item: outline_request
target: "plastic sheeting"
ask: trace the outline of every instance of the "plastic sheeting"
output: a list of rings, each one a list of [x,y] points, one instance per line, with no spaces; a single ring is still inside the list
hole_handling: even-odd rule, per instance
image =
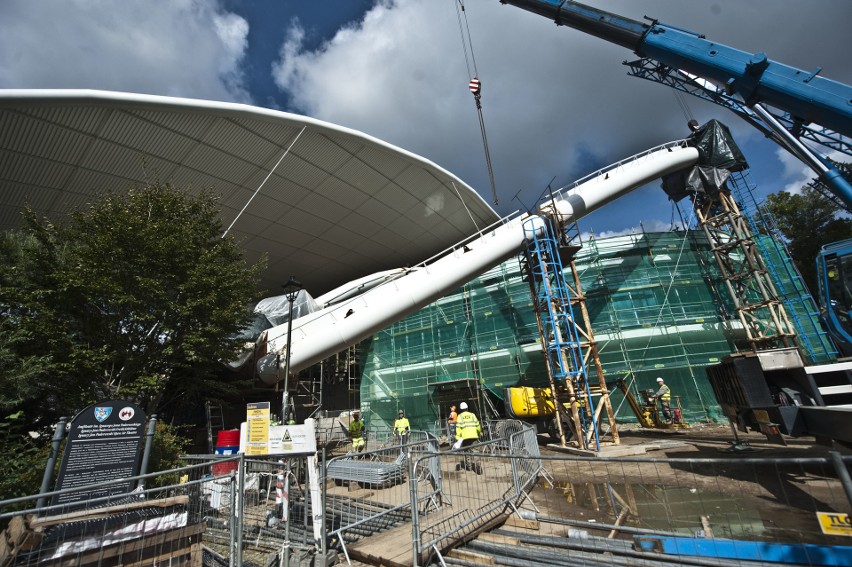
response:
[[[271,326],[277,326],[287,322],[289,316],[290,302],[284,294],[263,299],[255,306],[254,311],[265,316]],[[293,303],[293,320],[297,319],[303,316],[319,310],[319,307],[312,297],[304,289],[299,291]]]
[[[725,183],[732,172],[748,169],[748,164],[739,148],[734,141],[727,126],[716,120],[711,120],[695,130],[688,140],[690,145],[697,148],[699,152],[698,166],[666,176],[662,180],[662,187],[671,200],[676,202],[688,196],[705,194],[713,196],[725,188]]]
[[[715,119],[699,127],[689,138],[690,144],[699,150],[699,166],[724,169],[731,172],[740,171],[748,168],[748,163],[733,139],[727,126]]]
[[[290,304],[285,295],[267,297],[258,302],[254,308],[254,316],[252,320],[239,334],[239,338],[244,340],[248,344],[255,344],[263,332],[273,327],[287,322],[289,315]],[[319,310],[319,306],[312,297],[304,290],[300,290],[293,302],[293,320]],[[233,370],[239,370],[252,360],[257,353],[250,347],[242,352],[235,360],[229,361],[226,365]],[[267,372],[277,372],[277,361],[274,356],[263,362],[258,362],[258,369]]]
[[[696,166],[686,170],[680,171],[665,177],[662,181],[662,187],[671,200],[676,202],[690,195],[703,193],[714,196],[725,187],[725,183],[730,176],[731,172],[727,170],[708,166]]]

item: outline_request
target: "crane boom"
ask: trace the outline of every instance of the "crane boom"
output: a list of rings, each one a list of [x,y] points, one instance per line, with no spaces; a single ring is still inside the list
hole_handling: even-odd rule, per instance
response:
[[[641,57],[652,59],[669,67],[687,72],[722,86],[728,95],[739,95],[747,106],[768,105],[779,109],[791,115],[794,125],[815,123],[846,136],[852,135],[852,86],[819,76],[820,69],[805,71],[768,59],[764,53],[749,53],[708,40],[702,35],[652,20],[647,24],[568,0],[499,0],[504,4],[510,4],[553,20],[557,25],[570,27],[630,49]],[[813,168],[827,186],[852,210],[852,187],[827,160],[822,159],[822,166]]]

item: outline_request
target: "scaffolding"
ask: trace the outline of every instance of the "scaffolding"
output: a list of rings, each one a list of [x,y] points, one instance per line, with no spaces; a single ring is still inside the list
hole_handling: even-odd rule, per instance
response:
[[[810,364],[819,364],[835,360],[837,356],[836,348],[820,324],[817,304],[805,285],[800,273],[790,256],[789,251],[773,217],[764,207],[760,207],[755,196],[756,186],[751,178],[749,168],[733,173],[729,179],[729,186],[746,219],[772,279],[775,288],[795,328],[800,349]]]
[[[633,378],[634,389],[652,388],[660,375],[681,399],[686,421],[725,421],[704,371],[746,341],[746,332],[737,317],[731,298],[717,291],[722,281],[718,266],[703,259],[710,256],[711,244],[703,232],[681,230],[668,232],[645,232],[612,238],[588,240],[574,258],[575,271],[582,287],[606,385],[612,385],[620,378]],[[548,387],[549,381],[531,293],[516,259],[510,260],[492,269],[425,308],[382,330],[361,345],[361,406],[369,426],[390,427],[399,408],[404,409],[414,429],[442,432],[450,404],[466,401],[483,417],[502,407],[506,388],[517,386]],[[618,422],[636,421],[630,409],[624,404],[614,409]],[[620,403],[618,393],[613,394],[613,405]],[[785,250],[777,252],[788,261]],[[804,312],[803,319],[814,317]]]
[[[521,257],[521,271],[529,284],[544,352],[546,366],[557,413],[562,414],[568,409],[570,421],[557,418],[556,425],[561,443],[565,445],[568,436],[563,427],[563,422],[570,424],[579,448],[601,450],[600,420],[602,411],[605,412],[614,441],[618,442],[617,429],[587,312],[580,282],[575,270],[574,255],[580,248],[578,238],[573,246],[568,231],[576,233],[576,224],[565,230],[552,227],[540,234],[533,228],[527,229],[527,245]],[[589,379],[588,364],[594,365],[596,380]]]

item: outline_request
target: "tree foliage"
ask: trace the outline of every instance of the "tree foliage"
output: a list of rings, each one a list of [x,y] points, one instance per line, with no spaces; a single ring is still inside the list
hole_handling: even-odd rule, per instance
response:
[[[168,402],[176,412],[176,403],[200,392],[210,393],[228,387],[220,381],[222,361],[232,359],[239,347],[235,334],[248,322],[264,262],[247,267],[237,243],[230,237],[223,238],[217,199],[206,193],[195,198],[167,184],[155,183],[123,194],[108,194],[85,210],[73,213],[66,224],[57,224],[25,211],[25,229],[4,233],[0,249],[0,410],[24,409],[32,419],[53,423],[58,415],[69,415],[96,401],[113,398],[127,399],[143,406],[150,415]]]
[[[817,285],[815,261],[820,249],[823,245],[852,237],[852,219],[842,215],[843,209],[832,200],[824,196],[814,186],[806,185],[800,194],[781,192],[768,195],[765,206],[775,219],[779,229],[787,241],[790,253],[811,293],[816,295]]]

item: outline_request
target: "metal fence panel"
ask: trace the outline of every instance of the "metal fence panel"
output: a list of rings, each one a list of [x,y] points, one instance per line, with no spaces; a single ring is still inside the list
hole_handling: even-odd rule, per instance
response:
[[[237,492],[238,476],[228,471],[216,478],[212,473],[213,462],[106,483],[101,483],[0,502],[0,524],[4,528],[0,541],[0,566],[115,565],[149,565],[167,563],[171,565],[201,565],[205,555],[229,557],[237,545],[232,503]],[[91,491],[112,485],[127,484],[130,479],[137,488],[132,492],[50,506],[38,506],[56,494],[66,496],[82,490]],[[239,468],[240,457],[236,457],[227,462],[216,461],[214,465]]]
[[[273,566],[333,563],[339,551],[348,562],[350,552],[389,548],[408,563],[476,564],[450,554],[451,548],[476,553],[481,561],[512,565],[564,564],[661,566],[685,563],[718,567],[794,562],[806,565],[852,565],[848,532],[827,529],[852,509],[852,487],[847,468],[852,459],[835,453],[822,457],[770,459],[737,455],[689,458],[600,458],[541,455],[535,431],[524,423],[510,421],[487,423],[488,440],[460,451],[441,451],[433,435],[414,431],[405,447],[388,438],[370,452],[339,456],[326,462],[311,493],[311,457],[268,456],[263,458],[191,456],[186,467],[137,477],[134,492],[55,506],[38,506],[56,493],[0,501],[0,567],[79,565],[258,565]],[[504,522],[510,517],[543,526],[535,532]],[[70,490],[103,488],[110,482]],[[496,537],[475,537],[487,529]]]
[[[407,445],[393,444],[399,442],[398,438],[388,437],[382,442],[383,448],[357,453],[351,453],[330,459],[325,467],[324,482],[328,534],[330,545],[341,550],[348,560],[349,556],[347,545],[408,522],[411,516],[410,509],[411,503],[408,459],[412,453],[439,450],[437,439],[432,435],[424,432],[412,431]],[[428,499],[440,488],[434,473],[434,465],[427,462],[414,475],[412,482],[422,484],[422,499]]]

